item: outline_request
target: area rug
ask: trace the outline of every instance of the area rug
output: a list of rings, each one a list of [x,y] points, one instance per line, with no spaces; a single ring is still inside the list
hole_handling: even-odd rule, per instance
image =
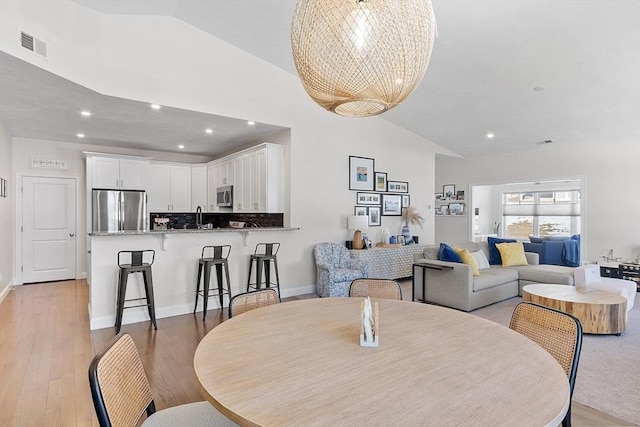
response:
[[[574,391],[573,400],[587,406],[632,423],[640,425],[640,305],[637,297],[634,307],[628,314],[626,331],[620,336],[584,334],[582,348]],[[522,300],[518,297],[517,297],[470,312],[473,314],[508,326],[515,306]]]

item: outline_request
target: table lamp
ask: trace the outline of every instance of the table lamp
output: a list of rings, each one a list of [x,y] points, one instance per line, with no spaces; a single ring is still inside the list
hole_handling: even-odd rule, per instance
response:
[[[362,230],[368,228],[368,216],[362,215],[358,215],[356,216],[349,216],[347,219],[347,225],[349,230],[355,230],[354,234],[353,243],[353,249],[364,249],[363,241]]]

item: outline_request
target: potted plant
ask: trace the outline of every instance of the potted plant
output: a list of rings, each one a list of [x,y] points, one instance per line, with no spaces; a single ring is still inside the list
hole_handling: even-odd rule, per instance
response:
[[[416,224],[423,228],[424,219],[421,213],[413,206],[408,207],[403,209],[403,217],[405,224],[402,228],[402,235],[404,236],[405,244],[413,243],[413,239],[410,232],[409,224]]]

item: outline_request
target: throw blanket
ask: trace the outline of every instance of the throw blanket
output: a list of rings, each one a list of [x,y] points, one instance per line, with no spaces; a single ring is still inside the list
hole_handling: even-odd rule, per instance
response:
[[[578,267],[580,264],[579,241],[573,240],[564,240],[563,260],[565,264],[571,267]]]

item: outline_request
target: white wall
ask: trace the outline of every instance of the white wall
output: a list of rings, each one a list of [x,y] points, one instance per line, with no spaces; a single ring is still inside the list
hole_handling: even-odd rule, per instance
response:
[[[315,267],[311,251],[315,243],[325,241],[341,242],[350,236],[346,228],[346,216],[352,215],[356,193],[348,190],[348,155],[376,158],[376,170],[387,172],[389,179],[410,182],[411,201],[426,217],[424,230],[412,229],[412,234],[419,235],[421,243],[433,242],[433,211],[430,207],[434,190],[434,158],[436,152],[445,153],[449,151],[390,123],[380,117],[354,119],[340,117],[323,110],[310,100],[296,77],[224,42],[170,17],[100,15],[74,3],[64,1],[39,2],[22,1],[18,2],[2,2],[0,22],[0,49],[105,94],[226,116],[275,124],[291,128],[291,140],[288,154],[291,166],[289,224],[302,228],[299,232],[283,234],[280,262],[284,285],[294,287],[315,282]],[[32,28],[35,36],[49,42],[49,61],[41,61],[17,47],[15,38],[20,28]],[[381,226],[399,234],[401,226],[400,217],[383,217]],[[53,18],[56,26],[47,25]],[[375,233],[370,230],[369,235],[375,239]]]
[[[462,159],[438,158],[436,165],[436,189],[443,184],[453,183],[463,186],[474,184],[495,184],[512,182],[541,181],[553,179],[584,177],[583,188],[584,210],[582,224],[583,260],[597,261],[608,249],[613,248],[615,256],[633,261],[640,252],[640,142],[631,139],[578,145],[557,144],[539,147],[525,152]],[[445,241],[451,236],[435,233]]]
[[[3,299],[12,283],[14,259],[14,235],[13,231],[14,215],[14,205],[15,195],[13,190],[14,178],[12,163],[12,143],[11,136],[0,120],[0,176],[7,181],[7,185],[8,197],[0,197],[0,303]]]

